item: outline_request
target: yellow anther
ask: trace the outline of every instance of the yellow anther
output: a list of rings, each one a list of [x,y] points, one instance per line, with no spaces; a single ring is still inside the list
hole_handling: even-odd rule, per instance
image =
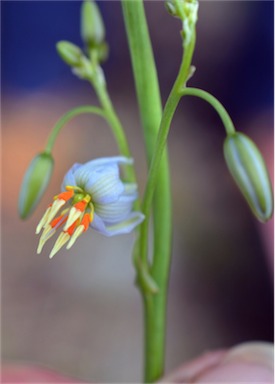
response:
[[[91,201],[91,197],[88,193],[83,199],[83,201],[86,201],[84,202],[89,203]]]
[[[89,206],[91,210],[90,213],[90,221],[92,222],[94,218],[94,206],[91,202],[89,205]]]
[[[83,192],[83,189],[77,186],[67,186],[64,188],[68,191],[73,190],[74,191]]]

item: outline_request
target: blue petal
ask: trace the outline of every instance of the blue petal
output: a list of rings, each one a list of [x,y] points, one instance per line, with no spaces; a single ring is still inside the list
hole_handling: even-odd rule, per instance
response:
[[[106,236],[108,236],[108,231],[107,233],[106,227],[102,219],[95,213],[94,214],[94,215],[92,223],[91,222],[90,227],[97,231],[98,232]]]
[[[85,171],[91,172],[97,169],[97,168],[113,166],[117,166],[117,168],[119,164],[131,164],[133,163],[133,159],[124,157],[122,156],[119,156],[115,157],[110,157],[95,159],[88,162],[82,165],[83,171],[85,168]]]
[[[77,186],[74,174],[76,170],[80,168],[82,165],[78,163],[75,163],[70,169],[65,176],[63,180],[61,188],[63,192],[64,190],[65,192],[65,187],[68,186]]]
[[[110,168],[115,170],[115,172],[119,173],[119,164],[132,164],[133,160],[132,159],[121,156],[116,156],[118,157],[104,157],[102,158],[89,161],[86,163],[81,165],[81,167],[75,175],[76,179],[76,181],[81,184],[78,186],[83,186],[89,182],[90,176],[94,174],[96,172],[100,172],[104,173],[105,170],[110,169]]]
[[[100,203],[104,204],[113,202],[117,200],[124,190],[124,186],[119,176],[119,170],[118,166],[102,166],[104,167],[99,167],[95,170],[91,172],[86,170],[82,168],[77,171],[75,177],[78,185],[83,188],[86,192],[90,194],[94,203]]]
[[[114,224],[123,221],[130,213],[132,209],[133,202],[137,199],[137,188],[136,184],[125,184],[124,187],[124,192],[120,196],[117,201],[107,204],[95,204],[95,211],[102,219],[106,223],[110,224]]]
[[[129,233],[138,225],[144,220],[144,216],[142,213],[138,212],[131,212],[125,220],[117,224],[108,226],[104,224],[103,220],[96,214],[94,215],[94,219],[92,223],[91,222],[91,227],[102,234],[109,237],[116,235],[125,234]]]

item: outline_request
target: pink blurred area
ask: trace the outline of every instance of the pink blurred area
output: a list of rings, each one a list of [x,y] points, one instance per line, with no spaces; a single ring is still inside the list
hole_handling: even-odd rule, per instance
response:
[[[227,350],[221,350],[208,352],[190,361],[186,362],[180,367],[161,379],[161,383],[219,383],[223,382],[230,383],[272,383],[274,378],[273,372],[274,350],[272,344],[252,342],[239,345]],[[44,368],[27,365],[11,364],[2,366],[2,374],[1,378],[3,383],[65,383],[76,383],[79,381],[62,376]]]
[[[51,371],[44,368],[35,367],[30,365],[15,365],[11,364],[6,366],[2,367],[1,377],[1,381],[3,384],[8,383],[34,383],[38,384],[47,383],[72,383],[76,384],[79,382]]]

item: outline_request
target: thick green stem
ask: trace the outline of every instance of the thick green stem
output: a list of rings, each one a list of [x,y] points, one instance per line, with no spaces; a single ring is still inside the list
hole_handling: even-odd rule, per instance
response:
[[[146,293],[142,285],[140,287],[144,302],[145,324],[145,382],[153,382],[163,375],[164,367],[166,320],[166,297],[169,272],[171,247],[171,199],[168,157],[165,147],[160,163],[159,171],[156,177],[156,188],[153,205],[154,243],[153,258],[154,278],[159,290],[155,295]],[[124,18],[130,50],[136,89],[145,141],[148,164],[151,163],[162,114],[162,108],[158,80],[144,9],[142,0],[129,1],[125,0],[122,3]],[[144,271],[149,269],[148,253],[138,255]],[[149,210],[146,221],[148,222],[150,214]],[[137,270],[138,274],[143,272]]]

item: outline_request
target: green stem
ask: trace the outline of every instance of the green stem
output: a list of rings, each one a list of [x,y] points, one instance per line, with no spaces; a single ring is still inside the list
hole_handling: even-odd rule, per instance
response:
[[[149,215],[155,188],[157,184],[157,177],[160,167],[162,155],[164,150],[172,119],[178,104],[182,96],[187,95],[200,97],[210,103],[217,111],[224,125],[228,135],[234,134],[235,130],[233,123],[226,110],[218,100],[207,92],[194,88],[182,88],[187,80],[195,43],[195,34],[184,56],[182,64],[176,81],[165,106],[161,123],[155,151],[149,172],[148,179],[144,195],[142,210],[147,218]],[[166,290],[161,291],[163,286],[164,288],[166,283],[159,285],[159,276],[166,277],[160,273],[166,268],[169,270],[169,265],[167,260],[162,260],[155,257],[151,271],[152,278],[157,282],[161,290],[158,294],[154,295],[148,294],[144,296],[146,321],[147,354],[152,356],[150,360],[149,374],[158,371],[158,359],[154,356],[158,356],[159,350],[162,345],[163,340],[160,336],[163,331],[162,317],[158,317],[160,308],[163,308],[161,301],[166,301]],[[146,256],[148,243],[148,220],[146,220],[141,227],[141,254]]]
[[[165,340],[164,338],[166,323],[165,316],[167,301],[167,290],[170,267],[170,254],[163,255],[163,252],[154,252],[153,264],[150,271],[153,279],[155,280],[159,288],[159,292],[153,296],[149,294],[144,296],[146,323],[146,344],[147,368],[146,375],[147,381],[154,381],[158,379],[163,372],[163,366],[159,356],[164,357]],[[142,223],[140,231],[140,252],[142,260],[147,255],[148,249],[148,234],[149,216],[154,193],[157,193],[158,177],[161,167],[161,162],[171,121],[181,96],[181,89],[188,79],[193,52],[195,44],[195,32],[189,46],[186,47],[185,52],[178,76],[166,103],[164,110],[154,154],[151,164],[146,187],[142,206],[142,210],[147,219]],[[159,205],[159,210],[164,207],[166,201],[162,201],[162,208]],[[158,164],[158,168],[154,167]]]
[[[65,125],[73,118],[79,115],[84,114],[93,114],[98,115],[104,118],[106,118],[105,113],[102,109],[94,106],[81,106],[73,109],[63,115],[57,122],[51,132],[46,145],[45,150],[46,153],[51,153],[53,147],[58,135],[63,127]]]
[[[152,201],[154,192],[157,182],[157,176],[160,165],[161,158],[163,150],[164,150],[173,116],[179,101],[181,97],[186,95],[198,97],[208,102],[218,113],[224,125],[227,135],[232,135],[236,132],[232,121],[229,115],[221,103],[213,96],[207,92],[196,88],[182,88],[181,85],[182,77],[184,73],[184,65],[183,65],[175,84],[167,101],[164,111],[154,156],[151,165],[148,177],[148,181],[145,190],[142,208],[143,213],[146,215],[150,212],[150,208]],[[143,225],[142,229],[145,233],[141,235],[143,241],[142,246],[142,252],[146,253],[148,239],[146,235],[147,231],[146,227]],[[153,278],[154,274],[152,274]]]
[[[163,153],[165,149],[167,141],[167,138],[171,124],[175,111],[182,96],[182,89],[188,78],[195,45],[195,32],[194,32],[190,43],[186,48],[183,57],[181,66],[176,80],[165,105],[159,131],[156,145],[149,172],[142,205],[142,210],[148,220],[145,220],[141,226],[141,249],[140,247],[141,257],[147,253],[148,245],[148,227],[149,223],[148,219],[153,198],[155,192],[155,188],[157,188],[157,179]],[[152,271],[152,276],[159,273],[158,269],[163,268],[164,261],[156,257],[153,262]]]
[[[153,204],[154,245],[153,252],[153,266],[159,263],[159,267],[155,267],[154,281],[157,285],[159,291],[153,295],[147,292],[142,282],[146,276],[142,274],[150,273],[150,269],[147,252],[140,254],[140,249],[136,250],[138,261],[136,265],[138,281],[144,304],[145,338],[145,382],[153,382],[162,376],[164,369],[165,345],[167,288],[169,272],[171,247],[171,197],[169,167],[167,151],[165,147],[156,179],[156,189]],[[134,75],[136,90],[144,135],[148,164],[151,163],[162,114],[162,109],[158,79],[142,0],[129,1],[125,0],[122,4],[123,12]],[[150,212],[148,212],[146,224],[149,220]]]
[[[108,93],[106,86],[102,81],[98,81],[97,77],[91,79],[91,83],[94,88],[100,102],[105,113],[105,117],[109,124],[116,138],[117,144],[120,152],[123,156],[128,157],[132,157],[124,130],[119,118],[116,113],[111,100]],[[131,164],[124,167],[125,171],[125,177],[128,182],[136,182],[136,177],[134,168]],[[137,205],[134,206],[137,207]]]
[[[213,96],[207,92],[203,90],[197,88],[193,88],[189,87],[191,88],[184,88],[181,93],[182,96],[188,95],[191,96],[195,96],[200,98],[208,102],[216,111],[219,115],[223,123],[225,129],[228,136],[233,135],[235,132],[235,128],[233,123],[229,115],[226,110],[220,102]]]

